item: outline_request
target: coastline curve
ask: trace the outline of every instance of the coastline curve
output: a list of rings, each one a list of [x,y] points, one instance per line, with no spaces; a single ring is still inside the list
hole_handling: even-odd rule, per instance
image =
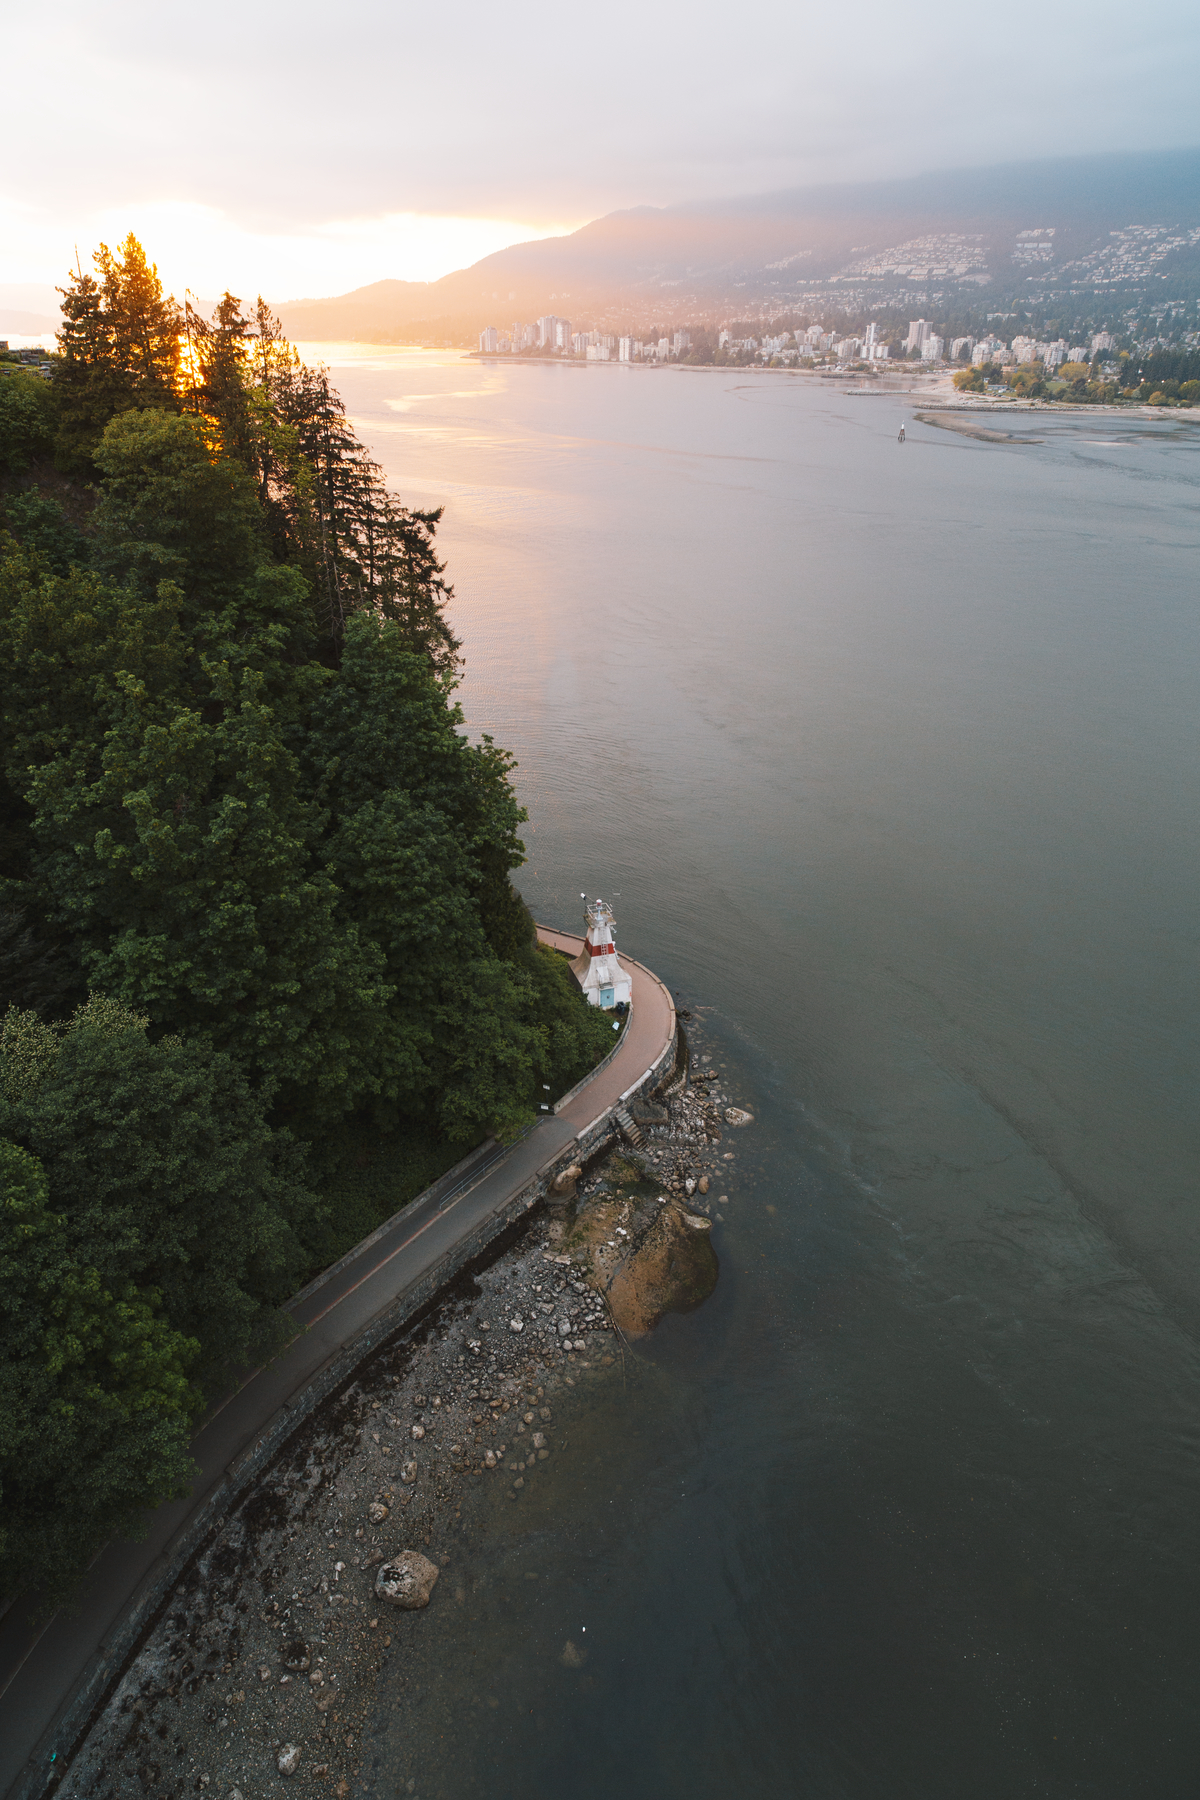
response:
[[[189,1496],[157,1507],[141,1542],[113,1541],[98,1554],[76,1605],[31,1628],[20,1596],[0,1614],[0,1702],[5,1724],[0,1754],[0,1793],[8,1800],[41,1800],[56,1784],[146,1634],[152,1629],[182,1574],[239,1498],[320,1404],[351,1380],[360,1363],[434,1304],[442,1290],[543,1197],[558,1168],[618,1135],[615,1114],[635,1092],[656,1085],[674,1059],[678,1027],[670,991],[649,968],[625,957],[635,981],[632,1011],[614,1051],[510,1147],[487,1140],[296,1295],[289,1304],[300,1331],[290,1345],[269,1363],[252,1371],[210,1410],[191,1444],[199,1475]],[[575,955],[583,938],[539,925],[538,940]]]

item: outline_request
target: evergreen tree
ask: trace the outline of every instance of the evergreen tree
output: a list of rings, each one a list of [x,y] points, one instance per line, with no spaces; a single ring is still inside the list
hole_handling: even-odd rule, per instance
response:
[[[441,512],[405,509],[387,490],[380,471],[358,441],[324,369],[303,366],[260,297],[257,305],[249,366],[254,385],[250,402],[251,463],[276,554],[301,569],[311,585],[317,627],[336,652],[351,614],[371,610],[399,624],[407,640],[443,678],[450,679],[458,667],[459,644],[444,615],[452,592],[433,544]]]
[[[182,316],[173,298],[164,295],[156,266],[148,263],[142,246],[131,232],[115,254],[103,243],[92,257],[100,278],[76,270],[61,293],[64,323],[58,334],[60,359],[53,376],[61,410],[56,443],[56,460],[67,473],[92,474],[92,455],[111,418],[133,407],[178,408]]]
[[[184,306],[191,389],[186,402],[189,409],[212,425],[215,449],[220,457],[235,460],[250,469],[253,451],[248,373],[249,322],[241,315],[241,301],[226,291],[210,322],[188,303]]]

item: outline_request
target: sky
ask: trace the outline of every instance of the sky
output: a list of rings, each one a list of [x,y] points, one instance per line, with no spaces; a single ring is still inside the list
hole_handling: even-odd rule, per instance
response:
[[[60,283],[73,256],[136,231],[175,294],[263,293],[271,301],[339,293],[380,278],[431,280],[509,243],[566,230],[618,208],[1074,153],[1183,147],[1199,140],[1200,9],[1189,0],[1145,0],[1136,10],[1112,0],[1012,0],[1002,12],[930,0],[908,10],[865,0],[850,10],[769,0],[752,11],[702,0],[680,11],[612,0],[604,7],[525,12],[467,0],[414,7],[409,0],[294,0],[285,8],[255,0],[209,0],[203,8],[163,7],[160,0],[57,0],[53,9],[25,9],[5,25],[6,98],[0,119],[0,285]]]

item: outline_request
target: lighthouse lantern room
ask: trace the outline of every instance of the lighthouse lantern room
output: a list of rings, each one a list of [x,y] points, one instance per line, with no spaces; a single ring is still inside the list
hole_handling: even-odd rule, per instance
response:
[[[585,907],[587,931],[584,949],[571,965],[589,1004],[607,1010],[631,1001],[632,979],[621,966],[615,946],[613,914],[610,907],[601,899],[596,899]]]

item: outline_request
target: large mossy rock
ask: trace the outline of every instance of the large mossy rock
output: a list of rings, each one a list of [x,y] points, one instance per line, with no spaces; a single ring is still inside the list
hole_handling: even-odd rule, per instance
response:
[[[621,1155],[608,1164],[605,1188],[579,1208],[561,1245],[591,1285],[606,1296],[615,1323],[624,1335],[633,1339],[650,1332],[666,1312],[686,1312],[702,1303],[715,1289],[720,1269],[705,1216],[691,1213],[675,1198],[663,1194],[641,1168]]]

